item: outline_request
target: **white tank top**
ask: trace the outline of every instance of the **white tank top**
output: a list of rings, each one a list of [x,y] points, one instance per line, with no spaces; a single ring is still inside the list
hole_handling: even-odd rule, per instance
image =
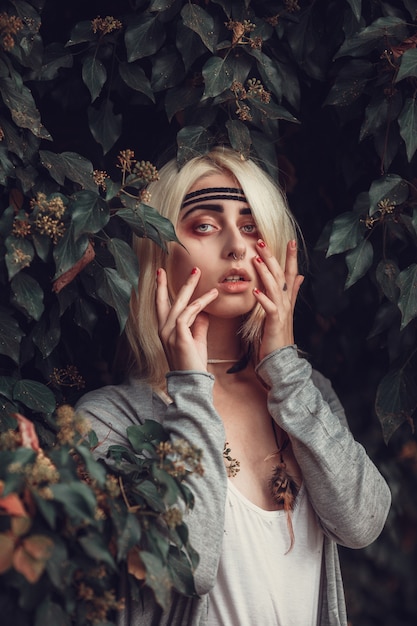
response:
[[[229,478],[226,506],[223,546],[216,583],[209,595],[208,626],[317,626],[323,542],[323,533],[308,498],[303,484],[300,489],[292,516],[295,539],[292,550],[287,553],[290,543],[286,512],[282,511],[265,511],[251,502],[241,494]]]

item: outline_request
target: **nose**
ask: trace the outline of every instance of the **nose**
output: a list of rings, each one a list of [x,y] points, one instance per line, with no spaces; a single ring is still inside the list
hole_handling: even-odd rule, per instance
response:
[[[243,260],[245,257],[247,249],[246,243],[242,234],[238,228],[234,228],[228,232],[224,246],[224,256],[230,259],[237,260]]]

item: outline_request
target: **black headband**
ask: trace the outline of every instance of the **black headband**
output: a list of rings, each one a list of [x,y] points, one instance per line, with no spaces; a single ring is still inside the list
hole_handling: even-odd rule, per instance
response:
[[[219,187],[213,187],[198,190],[187,194],[184,198],[182,206],[183,208],[195,202],[198,196],[206,196],[201,200],[216,200],[225,199],[247,201],[243,190],[239,188]]]

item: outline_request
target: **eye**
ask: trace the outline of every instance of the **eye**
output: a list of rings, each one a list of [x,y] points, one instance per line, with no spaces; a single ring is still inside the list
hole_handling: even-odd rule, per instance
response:
[[[202,233],[206,233],[210,232],[216,228],[211,224],[205,223],[201,223],[203,224],[197,224],[194,228],[196,232]]]
[[[252,224],[247,224],[241,227],[245,234],[253,235],[251,234],[257,234],[257,228],[255,224],[251,223]]]

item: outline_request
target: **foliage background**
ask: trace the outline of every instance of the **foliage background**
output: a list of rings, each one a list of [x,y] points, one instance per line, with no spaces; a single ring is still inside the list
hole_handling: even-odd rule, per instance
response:
[[[143,170],[120,171],[119,151],[133,150],[137,166],[149,160],[159,166],[160,155],[176,146],[180,163],[196,151],[205,151],[213,140],[227,140],[245,156],[250,153],[280,178],[305,237],[309,261],[296,319],[298,344],[310,353],[313,364],[330,377],[346,408],[351,428],[385,475],[393,492],[393,508],[381,539],[358,553],[342,550],[350,620],[353,625],[412,625],[417,615],[416,571],[417,533],[417,444],[412,426],[417,404],[417,233],[416,190],[417,107],[416,0],[217,1],[145,0],[62,3],[49,0],[9,0],[0,4],[0,131],[0,232],[2,245],[0,331],[2,426],[8,427],[13,409],[32,416],[42,437],[50,437],[49,423],[56,403],[73,402],[82,391],[119,379],[118,338],[125,319],[128,295],[139,271],[123,245],[132,229],[162,245],[175,235],[142,203]],[[64,236],[39,231],[40,192],[50,201],[58,193],[67,209],[63,218]],[[84,257],[91,244],[95,257],[59,292],[52,285]],[[106,192],[93,182],[92,169],[109,173]],[[14,31],[6,14],[18,16],[22,26]]]

